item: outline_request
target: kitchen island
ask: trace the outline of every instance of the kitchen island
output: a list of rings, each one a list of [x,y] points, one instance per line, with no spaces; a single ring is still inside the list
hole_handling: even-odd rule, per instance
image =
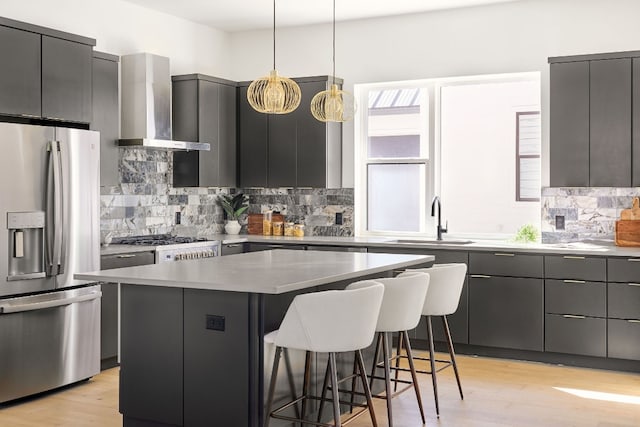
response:
[[[427,255],[415,255],[274,250],[214,258],[134,267],[78,274],[79,279],[121,283],[121,340],[120,405],[124,426],[262,426],[265,376],[269,374],[270,366],[263,342],[264,335],[278,327],[291,300],[300,293],[343,288],[350,282],[363,279],[390,276],[393,270],[430,265],[435,257]],[[323,374],[324,360],[317,356],[314,365],[315,378]],[[282,396],[288,394],[288,386],[282,385]],[[292,363],[296,365],[296,356],[292,354]],[[327,315],[332,315],[328,306]]]

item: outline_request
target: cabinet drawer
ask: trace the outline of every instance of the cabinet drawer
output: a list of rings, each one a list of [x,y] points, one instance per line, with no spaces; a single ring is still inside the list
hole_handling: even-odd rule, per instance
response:
[[[629,282],[640,283],[640,258],[632,258],[607,258],[608,274],[608,282]]]
[[[559,315],[547,314],[545,317],[545,351],[552,352],[574,354],[601,357],[606,357],[607,349],[606,335],[607,331],[607,319],[584,317],[572,317]]]
[[[240,254],[245,252],[245,244],[243,243],[236,243],[232,244],[223,244],[221,247],[221,255],[223,256],[227,255]]]
[[[106,255],[101,256],[101,270],[136,266],[141,265],[153,264],[155,261],[155,253],[150,251],[148,252],[140,252]]]
[[[606,283],[598,282],[584,282],[572,280],[545,280],[545,312],[557,314],[569,314],[590,316],[597,317],[606,317],[607,312],[606,299],[607,294]]]
[[[603,282],[607,280],[606,269],[606,258],[589,257],[574,255],[544,256],[545,278],[560,279],[570,279],[596,281],[601,281]]]
[[[528,255],[518,254],[511,252],[495,251],[497,252],[478,253],[470,252],[469,259],[469,270],[470,274],[490,275],[516,277],[522,277],[543,278],[543,256],[539,255]]]
[[[627,319],[640,319],[640,284],[608,283],[608,317],[612,318]]]
[[[613,358],[640,360],[640,322],[614,319],[608,319],[608,357]]]

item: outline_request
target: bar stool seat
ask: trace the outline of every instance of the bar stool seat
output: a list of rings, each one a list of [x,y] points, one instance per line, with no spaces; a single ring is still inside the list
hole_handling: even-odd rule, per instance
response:
[[[358,367],[358,376],[362,382],[367,402],[365,406],[369,411],[373,425],[377,426],[363,361],[360,350],[367,347],[372,343],[385,286],[375,281],[366,281],[361,288],[351,290],[327,291],[297,295],[291,303],[278,330],[266,335],[264,339],[274,343],[276,347],[273,367],[267,400],[265,426],[268,426],[271,418],[276,418],[298,423],[341,427],[343,423],[340,416],[340,407],[336,361],[336,353],[354,352]],[[307,351],[307,363],[311,352],[329,353],[329,373],[332,385],[333,424],[322,423],[306,420],[306,403],[309,399],[322,400],[309,394],[309,362],[305,367],[305,378],[302,394],[276,409],[272,409],[280,357],[283,349],[295,349]],[[302,413],[293,417],[282,415],[281,411],[302,402]],[[361,414],[364,410],[353,416]]]
[[[373,395],[377,398],[383,398],[387,400],[388,427],[393,427],[392,406],[391,398],[413,386],[418,404],[423,424],[426,422],[420,393],[408,334],[408,330],[414,329],[419,323],[425,298],[429,287],[429,275],[425,273],[414,273],[405,277],[375,279],[384,285],[384,296],[376,326],[377,340],[373,366],[370,380],[372,385],[374,379],[385,379],[385,394]],[[388,337],[389,333],[398,333],[406,344],[405,349],[409,364],[412,377],[412,381],[401,380],[396,377],[391,379],[391,362],[396,358],[391,355]],[[399,391],[392,391],[391,386],[392,380],[396,386],[400,382],[408,385]],[[357,282],[348,286],[347,289],[355,289],[366,285],[361,282]],[[378,368],[384,369],[384,376],[378,378],[375,374]],[[378,363],[380,348],[382,346],[383,359],[382,363]]]
[[[411,277],[417,274],[427,273],[430,277],[428,290],[422,311],[422,315],[427,317],[427,327],[429,346],[429,359],[415,356],[414,359],[421,360],[430,360],[430,371],[419,370],[418,373],[428,374],[432,376],[436,413],[439,418],[439,406],[436,373],[450,366],[453,367],[461,399],[464,399],[458,369],[455,358],[455,353],[446,316],[454,313],[458,307],[467,271],[467,265],[463,263],[452,263],[448,264],[434,264],[431,268],[406,270],[397,277]],[[432,316],[441,316],[449,353],[449,360],[443,360],[435,359],[433,337]],[[437,370],[436,363],[442,364]],[[403,343],[399,343],[399,350]]]

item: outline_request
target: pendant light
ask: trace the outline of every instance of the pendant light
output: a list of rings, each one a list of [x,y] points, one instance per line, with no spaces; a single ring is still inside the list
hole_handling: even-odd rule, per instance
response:
[[[276,69],[275,60],[276,51],[275,32],[276,25],[275,16],[276,7],[275,0],[273,2],[273,68],[269,75],[255,80],[249,85],[247,93],[247,98],[250,105],[258,112],[270,114],[286,114],[292,112],[299,106],[301,98],[301,90],[297,83],[290,78],[279,76]]]
[[[346,91],[340,90],[335,82],[335,21],[335,0],[333,0],[333,68],[332,83],[329,90],[322,91],[318,93],[312,98],[311,105],[311,110],[312,114],[317,120],[325,122],[344,122],[350,120],[354,117],[356,107],[354,98],[352,94]]]

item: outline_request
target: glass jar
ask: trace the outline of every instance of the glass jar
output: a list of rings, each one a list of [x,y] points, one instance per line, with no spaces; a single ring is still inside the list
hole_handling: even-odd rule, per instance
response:
[[[294,236],[294,223],[292,222],[288,222],[284,223],[284,236]]]
[[[303,237],[304,235],[304,229],[306,227],[302,224],[295,224],[294,227],[294,236],[297,237]]]
[[[279,221],[277,221],[272,222],[272,234],[275,236],[282,236],[283,234],[283,222]]]
[[[272,233],[272,211],[268,211],[263,214],[263,235],[271,235]]]

